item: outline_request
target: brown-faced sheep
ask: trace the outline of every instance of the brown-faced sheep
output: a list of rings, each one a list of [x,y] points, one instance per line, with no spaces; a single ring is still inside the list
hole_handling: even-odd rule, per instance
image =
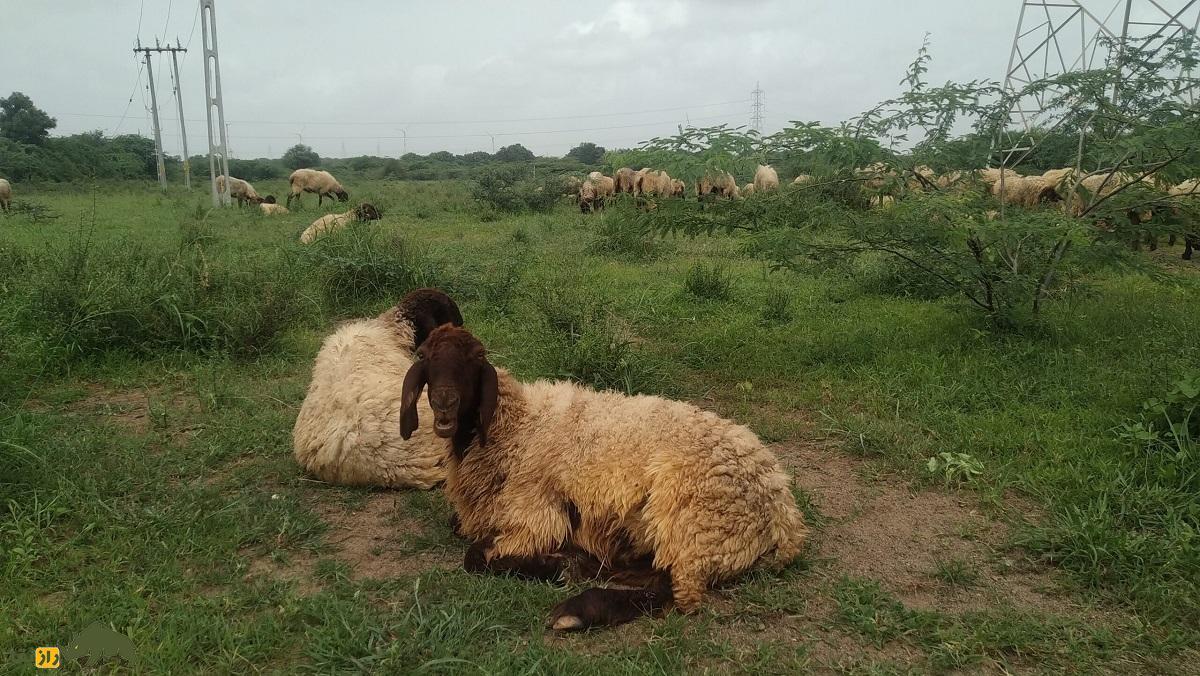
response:
[[[609,199],[614,195],[615,189],[614,179],[594,171],[595,176],[589,173],[589,178],[582,183],[579,193],[579,204],[581,212],[594,212],[604,207]]]
[[[1200,199],[1200,179],[1193,178],[1178,184],[1169,189],[1169,195],[1174,198],[1181,198]],[[1183,235],[1185,250],[1182,255],[1183,260],[1192,260],[1194,249],[1200,248],[1200,231],[1195,223],[1190,223],[1188,228]]]
[[[778,174],[774,168],[769,165],[758,165],[755,172],[753,183],[756,191],[761,193],[776,190],[779,186],[779,179]]]
[[[718,172],[705,175],[697,184],[697,196],[702,199],[709,195],[735,198],[739,197],[739,189],[733,176],[727,172]]]
[[[449,452],[445,490],[457,516],[461,534],[472,542],[463,565],[473,571],[555,573],[550,559],[558,552],[578,550],[616,568],[638,560],[650,565],[660,583],[638,591],[595,589],[565,601],[552,612],[551,627],[567,630],[626,620],[671,601],[680,612],[696,612],[709,585],[733,578],[761,560],[773,566],[784,566],[798,555],[808,532],[778,461],[747,428],[686,403],[655,397],[593,391],[569,382],[519,382],[504,370],[492,367],[482,344],[466,330],[443,325],[430,334],[404,381],[400,425],[402,437],[409,438],[419,426],[419,397],[427,385],[434,432],[447,441]]]
[[[328,214],[316,220],[301,234],[300,241],[306,244],[310,243],[320,236],[341,229],[353,221],[363,222],[380,219],[381,215],[377,208],[370,204],[365,202],[355,208],[340,214]]]
[[[395,421],[401,413],[397,392],[414,360],[414,352],[435,327],[448,322],[461,327],[463,320],[455,302],[438,289],[418,289],[409,293],[395,306],[375,318],[347,322],[325,339],[314,363],[312,379],[293,429],[294,458],[308,473],[325,482],[343,485],[430,488],[445,479],[446,444],[430,431],[421,431],[408,440],[402,439]],[[417,403],[422,415],[431,414],[426,398]]]
[[[237,201],[239,208],[247,204],[263,204],[266,200],[258,194],[251,184],[244,180],[234,177],[230,177],[226,182],[226,177],[222,175],[216,178],[218,192],[225,192],[227,182],[230,197]]]
[[[8,180],[0,178],[0,209],[7,213],[9,212],[11,206],[12,192],[12,188],[10,183]]]
[[[636,194],[637,190],[637,172],[628,167],[622,167],[616,171],[613,178],[614,182],[614,193],[623,193]]]
[[[305,168],[295,170],[289,177],[290,193],[285,204],[290,207],[294,199],[299,205],[302,193],[318,193],[318,207],[322,204],[323,198],[328,197],[332,200],[335,196],[340,202],[346,202],[349,196],[342,186],[329,172],[312,169]]]

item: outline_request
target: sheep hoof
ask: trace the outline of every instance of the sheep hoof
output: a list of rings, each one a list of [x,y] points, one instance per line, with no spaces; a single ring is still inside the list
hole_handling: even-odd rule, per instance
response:
[[[584,628],[584,623],[582,619],[576,616],[570,615],[565,615],[552,619],[551,629],[558,631],[576,631]]]

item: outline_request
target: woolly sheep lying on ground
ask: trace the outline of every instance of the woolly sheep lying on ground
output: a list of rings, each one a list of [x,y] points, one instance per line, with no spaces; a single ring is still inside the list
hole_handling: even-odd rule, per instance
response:
[[[276,204],[273,199],[272,201],[260,203],[259,207],[263,214],[268,215],[281,215],[290,213],[288,209],[285,206]]]
[[[419,428],[419,398],[427,384],[433,431],[447,441],[449,453],[445,491],[457,517],[461,534],[472,542],[463,563],[468,570],[548,577],[557,576],[554,554],[578,549],[610,568],[648,566],[655,582],[640,590],[591,589],[562,603],[551,614],[554,629],[578,629],[628,620],[673,601],[675,608],[688,613],[698,610],[707,586],[735,577],[761,560],[780,568],[797,557],[808,532],[778,461],[747,428],[686,403],[655,397],[593,391],[569,382],[521,382],[489,363],[483,345],[466,330],[443,325],[432,332],[418,351],[419,357],[404,379],[400,434],[407,439]]]
[[[11,206],[12,192],[11,184],[8,180],[0,178],[0,209],[7,213],[10,209]]]
[[[239,207],[243,207],[246,203],[255,204],[261,204],[268,201],[257,193],[253,186],[246,181],[235,177],[228,178],[228,189],[230,197],[237,201]],[[218,176],[216,180],[218,192],[225,192],[226,176]],[[274,200],[272,196],[271,200],[272,204]]]
[[[416,289],[379,317],[348,322],[326,338],[315,361],[311,383],[293,429],[293,448],[296,461],[313,476],[332,484],[430,488],[445,478],[446,444],[431,432],[423,431],[404,441],[395,422],[400,412],[398,393],[418,347],[435,327],[448,322],[460,327],[463,319],[454,301],[438,289]],[[431,414],[426,398],[417,403],[423,416]]]
[[[352,221],[364,222],[374,220],[379,220],[381,216],[380,212],[372,205],[365,202],[357,207],[341,214],[329,214],[315,220],[300,236],[300,241],[306,244],[310,243],[320,236],[343,228]]]
[[[289,177],[290,193],[285,204],[290,207],[294,199],[299,205],[302,193],[306,192],[318,194],[318,207],[322,204],[323,198],[327,197],[331,198],[335,197],[342,202],[348,201],[348,194],[341,185],[329,172],[312,169],[305,168],[295,170]]]
[[[758,165],[754,177],[753,184],[757,192],[766,192],[776,190],[779,186],[779,179],[778,174],[774,168],[769,165]]]

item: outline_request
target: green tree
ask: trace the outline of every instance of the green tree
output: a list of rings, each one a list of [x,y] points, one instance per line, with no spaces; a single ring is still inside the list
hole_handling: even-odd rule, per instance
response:
[[[31,99],[21,92],[15,92],[5,99],[0,99],[0,135],[22,143],[40,146],[46,138],[50,129],[56,127],[56,120],[34,105]]]
[[[519,143],[503,147],[495,153],[494,157],[497,161],[508,162],[516,162],[533,160],[535,156],[532,152]]]
[[[282,158],[283,164],[291,170],[314,167],[320,164],[320,158],[316,152],[309,146],[301,144],[297,144],[288,149],[284,154]]]
[[[565,157],[568,159],[573,159],[583,164],[596,165],[602,162],[606,149],[591,142],[583,142],[570,150]]]

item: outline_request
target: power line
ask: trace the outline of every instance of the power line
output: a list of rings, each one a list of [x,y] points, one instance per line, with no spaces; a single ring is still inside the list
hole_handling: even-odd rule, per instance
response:
[[[408,122],[402,121],[288,121],[266,120],[229,120],[229,124],[260,125],[273,125],[296,126],[302,125],[325,126],[423,126],[514,123],[523,122],[548,121],[618,117],[660,112],[670,112],[748,103],[751,99],[665,108],[590,114],[484,120],[439,120]],[[82,117],[117,117],[113,115],[87,113],[55,113],[59,115]],[[196,123],[204,120],[188,120]]]

